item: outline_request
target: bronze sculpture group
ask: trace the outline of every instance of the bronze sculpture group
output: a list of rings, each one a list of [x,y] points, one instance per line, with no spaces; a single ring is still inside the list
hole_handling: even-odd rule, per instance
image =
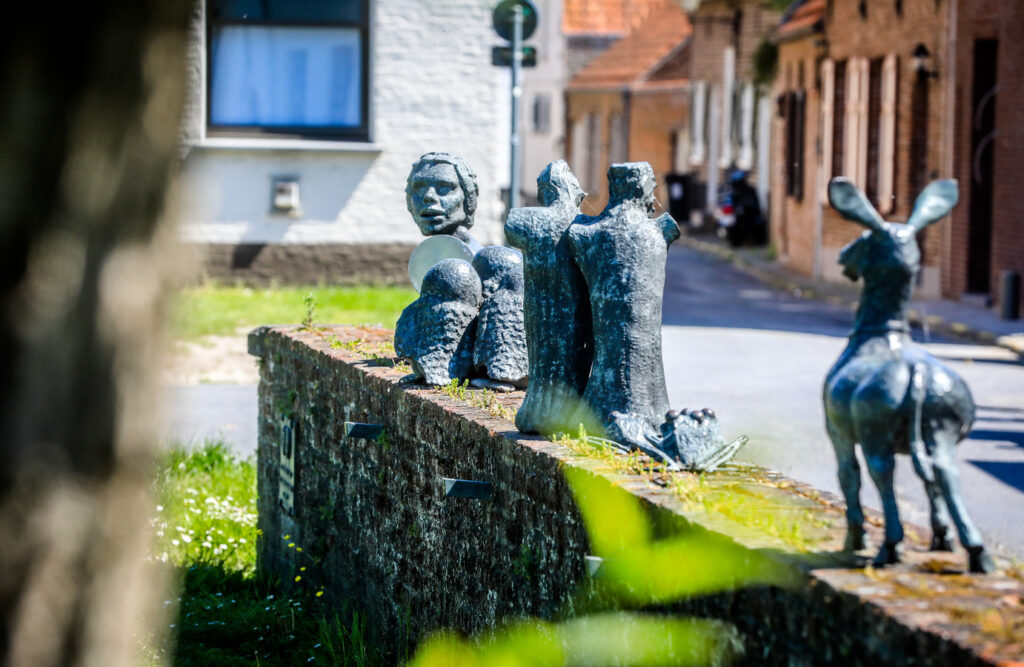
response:
[[[459,258],[444,259],[428,270],[422,282],[420,297],[403,312],[396,329],[395,350],[412,361],[415,378],[439,386],[459,379],[497,388],[526,388],[523,404],[516,417],[517,428],[525,433],[571,432],[581,425],[594,438],[623,451],[640,450],[671,467],[710,471],[731,458],[747,439],[723,440],[713,411],[669,411],[661,349],[662,295],[668,246],[680,236],[679,225],[667,214],[652,219],[656,180],[649,163],[617,163],[608,170],[610,201],[600,216],[585,216],[579,210],[584,193],[564,161],[556,161],[544,169],[537,181],[542,207],[512,209],[506,222],[506,237],[515,249],[497,246],[477,249],[471,264]],[[425,235],[450,233],[464,239],[472,218],[466,207],[477,186],[468,184],[461,160],[448,154],[431,152],[414,163],[407,190],[408,209]]]
[[[407,206],[424,235],[449,234],[470,245],[473,260],[446,258],[431,267],[423,279],[420,297],[403,312],[396,329],[395,351],[411,360],[416,378],[435,385],[473,378],[490,386],[527,389],[514,423],[522,433],[555,434],[583,426],[599,440],[625,451],[638,449],[674,469],[713,470],[731,459],[747,439],[725,442],[713,410],[669,410],[661,348],[662,295],[668,247],[681,233],[669,214],[653,217],[655,175],[647,162],[613,164],[609,170],[609,202],[597,217],[580,213],[584,192],[564,161],[551,162],[538,177],[538,207],[512,209],[503,228],[510,247],[481,247],[468,235],[476,200],[475,176],[456,155],[430,152],[414,164],[407,190]],[[958,199],[954,181],[937,181],[923,191],[907,224],[885,222],[851,182],[838,177],[828,185],[831,205],[844,216],[867,227],[865,234],[841,252],[840,261],[848,278],[864,278],[864,290],[850,342],[826,378],[824,394],[827,428],[838,459],[840,483],[847,503],[847,551],[864,548],[863,512],[859,502],[860,472],[854,449],[859,443],[885,512],[885,540],[875,561],[880,566],[898,562],[903,532],[898,516],[893,481],[895,453],[909,453],[926,488],[931,508],[932,550],[950,550],[950,516],[975,572],[990,572],[994,566],[961,500],[953,450],[970,430],[975,409],[966,383],[910,340],[906,309],[921,259],[914,233],[945,216]]]

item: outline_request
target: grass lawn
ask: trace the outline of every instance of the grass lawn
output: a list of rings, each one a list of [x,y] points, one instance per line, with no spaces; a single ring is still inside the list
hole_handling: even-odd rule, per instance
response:
[[[305,581],[291,582],[289,587],[257,575],[255,568],[256,543],[259,537],[256,521],[256,467],[254,459],[240,460],[222,443],[210,443],[189,450],[174,448],[164,458],[155,477],[155,495],[158,499],[151,525],[158,543],[152,558],[176,569],[181,589],[164,602],[177,608],[167,641],[142,645],[142,663],[206,666],[251,665],[368,665],[384,663],[383,657],[369,649],[363,640],[364,624],[357,619],[349,624],[320,602],[321,588],[316,582],[315,563],[310,563]]]
[[[193,339],[206,335],[233,335],[240,327],[253,327],[265,324],[301,324],[307,317],[309,304],[313,305],[313,319],[320,324],[376,324],[393,329],[403,308],[417,298],[417,293],[410,287],[355,286],[351,287],[295,287],[253,288],[210,283],[180,290],[172,309],[172,330],[177,338]]]

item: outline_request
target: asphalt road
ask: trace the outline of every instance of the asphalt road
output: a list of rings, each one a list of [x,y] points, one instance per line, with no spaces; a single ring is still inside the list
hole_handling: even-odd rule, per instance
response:
[[[824,427],[821,393],[824,376],[843,348],[853,322],[853,311],[843,307],[799,298],[770,289],[721,261],[682,246],[673,246],[669,256],[664,307],[664,357],[671,405],[678,408],[712,407],[717,412],[725,437],[747,434],[751,441],[737,458],[769,467],[838,494],[834,455]],[[963,491],[969,511],[990,543],[1019,558],[1024,555],[1024,368],[1015,355],[1000,348],[933,338],[925,346],[967,380],[980,411],[971,437],[958,448]],[[926,495],[907,458],[900,457],[896,481],[903,519],[928,527]],[[862,496],[866,505],[879,508],[878,496],[865,470]]]
[[[677,408],[711,407],[717,412],[725,436],[749,435],[750,442],[738,458],[782,471],[786,475],[838,493],[834,456],[825,429],[820,390],[825,373],[840,353],[853,321],[853,312],[843,307],[797,298],[768,288],[723,262],[677,244],[669,253],[664,311],[664,358],[671,405]],[[1013,354],[993,346],[960,344],[951,340],[933,339],[927,346],[967,380],[981,409],[972,435],[958,450],[963,491],[971,514],[990,543],[1021,559],[1024,553],[1024,368]],[[256,451],[256,386],[202,384],[169,388],[167,439],[193,443],[215,436],[232,443],[243,455]],[[908,459],[902,459],[896,474],[903,519],[928,526],[926,497]],[[866,506],[879,507],[877,494],[865,470],[863,496]]]

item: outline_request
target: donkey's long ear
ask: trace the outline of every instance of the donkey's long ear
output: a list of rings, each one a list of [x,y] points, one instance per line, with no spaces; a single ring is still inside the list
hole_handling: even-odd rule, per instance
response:
[[[957,180],[952,179],[934,181],[926,187],[917,198],[914,209],[906,223],[919,230],[941,219],[958,203],[959,195]]]
[[[849,179],[842,177],[836,177],[831,180],[828,187],[829,200],[833,208],[837,210],[846,219],[862,224],[872,230],[876,230],[882,227],[883,220],[877,211],[869,202],[865,196]]]

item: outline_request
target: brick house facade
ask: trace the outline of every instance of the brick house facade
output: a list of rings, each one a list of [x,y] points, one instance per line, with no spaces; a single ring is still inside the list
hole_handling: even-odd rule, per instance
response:
[[[906,221],[921,188],[937,178],[958,178],[962,197],[950,220],[919,233],[923,257],[919,296],[956,298],[975,292],[985,299],[996,299],[1000,271],[1024,269],[1024,214],[1009,194],[1017,178],[1012,168],[1024,162],[1020,84],[1024,60],[1019,43],[1024,35],[1024,8],[1015,0],[971,2],[959,0],[805,0],[790,7],[776,33],[780,64],[774,90],[778,110],[772,124],[774,154],[771,223],[780,261],[803,274],[844,281],[837,260],[840,250],[863,230],[846,221],[828,206],[824,186],[832,176],[843,175],[855,180],[887,220]],[[796,174],[802,183],[796,189],[788,181]]]

